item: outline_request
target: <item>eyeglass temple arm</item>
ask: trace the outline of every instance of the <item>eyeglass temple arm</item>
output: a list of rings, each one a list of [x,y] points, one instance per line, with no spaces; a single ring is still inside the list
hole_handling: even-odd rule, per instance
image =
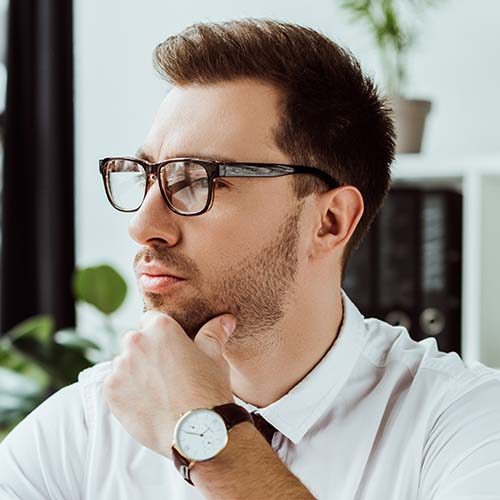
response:
[[[319,176],[329,184],[336,187],[340,185],[333,177],[319,169],[311,167],[302,166],[274,165],[270,166],[262,165],[253,165],[249,164],[241,165],[219,164],[219,170],[220,176],[231,177],[276,177],[295,173],[304,173],[313,174]]]
[[[285,175],[293,172],[296,170],[291,167],[277,165],[269,166],[262,166],[246,164],[244,165],[219,164],[219,170],[220,176],[231,177],[273,177]]]

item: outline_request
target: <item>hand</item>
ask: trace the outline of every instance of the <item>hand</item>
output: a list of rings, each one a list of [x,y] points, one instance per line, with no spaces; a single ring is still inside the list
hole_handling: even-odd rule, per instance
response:
[[[235,329],[236,320],[231,314],[225,314],[211,319],[199,331],[193,343],[178,323],[169,315],[155,311],[148,311],[141,317],[140,330],[127,331],[122,340],[122,352],[113,359],[113,371],[106,378],[103,385],[103,393],[111,411],[131,436],[140,443],[162,455],[171,458],[171,448],[174,428],[181,414],[196,408],[207,408],[234,401],[231,388],[229,366],[223,356],[224,344]],[[229,334],[224,329],[222,320],[228,320]]]

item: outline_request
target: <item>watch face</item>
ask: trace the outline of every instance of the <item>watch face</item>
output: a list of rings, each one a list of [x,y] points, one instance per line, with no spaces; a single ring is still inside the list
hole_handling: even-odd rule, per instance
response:
[[[228,437],[227,429],[224,421],[220,415],[214,411],[209,409],[196,409],[185,414],[179,421],[176,426],[174,433],[174,442],[176,447],[183,456],[189,460],[193,460],[198,461],[207,460],[215,456],[226,446]]]

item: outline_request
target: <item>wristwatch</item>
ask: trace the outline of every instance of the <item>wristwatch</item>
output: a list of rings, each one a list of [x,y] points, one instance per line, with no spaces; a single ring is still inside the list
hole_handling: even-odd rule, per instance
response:
[[[189,411],[182,415],[178,421],[174,430],[174,440],[172,446],[173,461],[175,466],[185,480],[190,484],[194,486],[190,476],[190,470],[196,462],[207,461],[217,456],[225,447],[228,441],[228,433],[230,429],[239,423],[246,421],[253,423],[253,419],[250,413],[235,403],[229,403],[209,408],[202,408]]]

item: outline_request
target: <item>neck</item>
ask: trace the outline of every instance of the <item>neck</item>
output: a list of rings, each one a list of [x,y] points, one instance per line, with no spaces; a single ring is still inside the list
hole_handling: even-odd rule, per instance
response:
[[[329,350],[337,337],[343,318],[343,306],[339,288],[332,301],[332,296],[305,301],[296,301],[304,307],[294,306],[283,319],[259,338],[252,337],[248,342],[238,341],[227,346],[224,355],[229,364],[233,394],[244,401],[258,407],[265,407],[279,399],[287,393],[304,378],[319,362]]]

